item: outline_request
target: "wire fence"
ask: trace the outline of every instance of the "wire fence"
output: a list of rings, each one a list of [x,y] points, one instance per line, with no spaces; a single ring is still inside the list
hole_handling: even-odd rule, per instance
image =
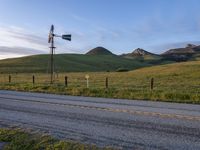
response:
[[[91,88],[119,88],[117,87],[124,88],[144,89],[148,88],[153,89],[154,87],[154,82],[151,77],[151,80],[147,79],[140,81],[134,78],[118,77],[111,75],[103,75],[105,74],[99,75],[93,75],[88,78],[86,78],[84,74],[75,74],[71,75],[61,74],[55,74],[54,77],[54,85],[58,85],[56,84],[62,85],[68,87],[74,87],[86,88],[84,87]],[[0,84],[22,84],[45,85],[49,85],[50,83],[50,76],[46,74],[0,74]]]
[[[54,75],[54,82],[52,86],[62,86],[70,88],[90,88],[90,89],[94,88],[98,89],[107,88],[111,89],[113,88],[118,90],[122,90],[129,89],[137,91],[149,91],[153,90],[158,92],[187,93],[200,95],[200,80],[197,78],[190,78],[179,76],[160,76],[159,74],[156,76],[151,76],[148,74],[140,74],[135,75],[131,73],[115,73],[109,72],[111,73],[62,73]],[[50,75],[44,73],[40,73],[30,74],[32,73],[25,74],[18,73],[14,74],[0,74],[0,86],[2,87],[5,85],[13,85],[17,84],[19,86],[27,85],[36,86],[51,86],[50,81]],[[86,75],[90,76],[87,81]]]

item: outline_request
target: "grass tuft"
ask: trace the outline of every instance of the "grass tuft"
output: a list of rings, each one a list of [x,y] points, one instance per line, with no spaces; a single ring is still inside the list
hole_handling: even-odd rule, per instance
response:
[[[0,142],[4,142],[8,143],[4,148],[4,150],[111,150],[113,149],[108,147],[104,148],[100,148],[94,145],[90,145],[82,144],[77,142],[69,141],[64,141],[55,139],[49,136],[45,135],[34,134],[29,132],[18,129],[0,129]]]

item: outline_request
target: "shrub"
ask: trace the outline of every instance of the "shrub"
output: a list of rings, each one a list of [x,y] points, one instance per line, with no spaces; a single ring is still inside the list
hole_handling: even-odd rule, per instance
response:
[[[127,72],[130,71],[126,68],[119,68],[115,71],[118,72]]]

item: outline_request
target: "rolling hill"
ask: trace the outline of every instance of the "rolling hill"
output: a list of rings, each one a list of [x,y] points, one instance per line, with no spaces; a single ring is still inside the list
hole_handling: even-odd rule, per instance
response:
[[[86,55],[114,55],[114,54],[105,48],[103,47],[97,47],[93,49],[86,53]]]
[[[156,54],[151,53],[143,49],[139,48],[135,49],[132,53],[125,54],[122,54],[123,57],[128,58],[141,57],[143,57],[149,55],[156,56]]]
[[[192,44],[188,44],[186,47],[182,48],[171,49],[167,51],[160,55],[163,57],[168,60],[171,60],[179,62],[184,61],[193,60],[200,59],[198,58],[200,54],[200,46],[197,46]]]
[[[56,72],[82,72],[113,71],[123,71],[132,70],[143,67],[148,66],[163,64],[170,63],[167,61],[160,61],[159,57],[155,56],[150,59],[142,59],[143,57],[147,58],[148,57],[143,55],[141,56],[137,55],[137,58],[131,59],[126,59],[128,58],[122,56],[118,56],[114,54],[105,48],[101,47],[97,47],[84,54],[58,54],[54,56]],[[49,55],[35,55],[33,56],[29,56],[25,57],[0,60],[0,73],[33,73],[37,72],[44,73],[49,71],[50,57]],[[149,57],[151,53],[146,52],[144,52],[149,54]]]
[[[169,60],[165,59],[165,61],[162,56],[152,53],[149,52],[143,49],[139,48],[137,50],[136,48],[133,52],[125,54],[122,54],[121,57],[128,59],[136,60],[140,62],[145,62],[152,65],[156,65],[169,63],[173,63],[174,61]]]
[[[189,43],[185,48],[171,49],[160,55],[154,54],[147,51],[139,48],[135,50],[131,53],[120,55],[119,56],[114,54],[110,51],[102,47],[98,47],[93,49],[89,51],[85,54],[59,54],[55,55],[55,67],[56,72],[88,72],[105,71],[128,70],[132,70],[148,66],[152,66],[156,65],[167,64],[176,62],[187,61],[200,60],[200,46],[193,45]],[[30,56],[25,57],[8,59],[0,60],[0,73],[25,73],[40,72],[44,72],[42,73],[48,72],[49,61],[50,59],[49,55],[36,55]]]
[[[121,56],[125,58],[132,59],[137,59],[150,60],[161,59],[161,56],[160,56],[156,54],[151,53],[143,49],[139,48],[135,49],[132,53],[122,54]]]
[[[146,66],[150,66],[150,64],[144,62],[142,63],[138,61],[134,60],[127,59],[114,55],[93,55],[73,54],[58,54],[54,56],[55,60],[55,67],[58,72],[76,72],[97,71],[115,71],[120,68],[125,68],[129,70],[140,68]],[[34,55],[36,56],[32,56],[17,58],[10,59],[0,60],[0,72],[3,73],[21,73],[42,72],[44,73],[48,71],[49,57],[49,55]]]
[[[120,56],[126,58],[130,59],[141,60],[148,62],[146,61],[151,61],[151,60],[157,64],[157,61],[164,62],[168,61],[175,62],[191,61],[194,60],[200,60],[200,45],[196,46],[198,45],[191,44],[187,44],[187,46],[182,48],[177,48],[168,50],[165,52],[159,55],[157,54],[151,53],[143,49],[139,48],[133,51],[132,53],[123,54]]]

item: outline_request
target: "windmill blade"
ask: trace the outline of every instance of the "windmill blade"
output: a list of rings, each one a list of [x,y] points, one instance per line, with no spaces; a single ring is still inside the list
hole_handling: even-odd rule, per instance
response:
[[[70,34],[68,35],[62,35],[62,39],[66,40],[71,41],[71,35]]]
[[[54,31],[54,25],[51,25],[50,33],[51,32],[53,35]]]
[[[51,33],[49,33],[48,39],[48,43],[51,43],[52,37]]]
[[[48,38],[48,43],[51,43],[54,33],[54,25],[51,25],[51,26]]]

